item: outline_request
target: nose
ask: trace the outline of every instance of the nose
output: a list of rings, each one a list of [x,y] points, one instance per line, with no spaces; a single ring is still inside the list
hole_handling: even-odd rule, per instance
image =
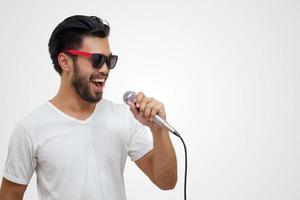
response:
[[[109,72],[109,68],[107,66],[106,62],[100,67],[98,67],[100,68],[96,70],[100,73],[108,73]]]

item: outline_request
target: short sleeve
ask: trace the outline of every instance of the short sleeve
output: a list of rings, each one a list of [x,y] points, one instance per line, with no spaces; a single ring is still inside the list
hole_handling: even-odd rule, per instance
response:
[[[131,117],[131,123],[130,123],[132,127],[131,128],[132,133],[129,144],[129,149],[128,154],[132,161],[136,161],[137,160],[143,156],[152,149],[153,149],[153,143],[151,137],[151,135],[145,126],[144,126],[139,122],[132,116]]]
[[[32,141],[24,127],[20,124],[18,124],[13,131],[10,140],[8,149],[8,153],[3,172],[3,177],[11,181],[19,184],[28,185],[33,174],[36,166],[36,159],[33,154],[33,146]]]

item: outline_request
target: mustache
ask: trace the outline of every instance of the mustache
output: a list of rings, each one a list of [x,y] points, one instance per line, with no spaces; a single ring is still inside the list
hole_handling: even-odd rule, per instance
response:
[[[107,79],[109,75],[109,73],[105,73],[101,72],[102,73],[98,73],[91,76],[92,79],[103,79],[103,78]]]

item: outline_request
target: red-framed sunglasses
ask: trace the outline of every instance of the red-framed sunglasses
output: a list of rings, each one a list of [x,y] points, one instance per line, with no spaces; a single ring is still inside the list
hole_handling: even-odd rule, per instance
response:
[[[62,51],[65,52],[72,54],[72,55],[81,56],[88,58],[92,63],[93,67],[98,69],[102,67],[105,62],[106,64],[109,69],[113,69],[117,63],[118,57],[117,55],[112,55],[106,56],[103,54],[95,53],[91,53],[78,50],[71,49],[67,49],[67,50]]]

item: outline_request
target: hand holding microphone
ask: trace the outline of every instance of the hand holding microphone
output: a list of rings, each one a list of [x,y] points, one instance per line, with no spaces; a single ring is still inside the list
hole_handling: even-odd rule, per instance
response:
[[[169,124],[166,121],[166,114],[164,106],[161,102],[158,101],[153,98],[145,97],[144,93],[140,92],[137,94],[132,91],[128,91],[124,93],[123,98],[124,102],[130,106],[130,109],[137,120],[141,122],[142,124],[151,128],[157,129],[163,127],[167,128],[168,130],[176,135],[178,134],[176,130]]]

